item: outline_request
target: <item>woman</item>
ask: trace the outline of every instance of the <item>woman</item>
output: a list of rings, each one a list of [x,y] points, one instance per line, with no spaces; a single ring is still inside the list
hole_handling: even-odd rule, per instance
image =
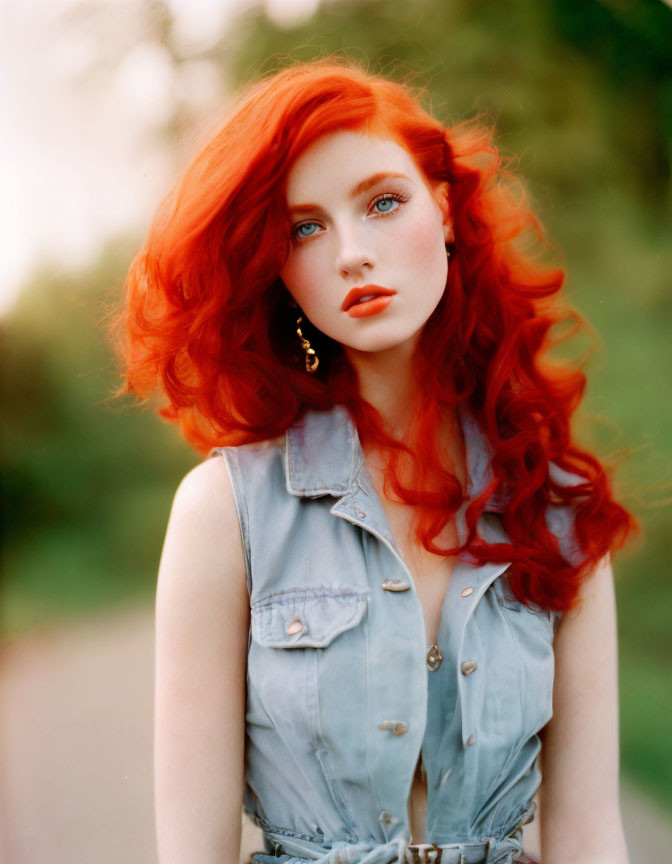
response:
[[[155,788],[160,863],[238,861],[242,807],[263,830],[265,850],[254,861],[384,864],[398,859],[509,864],[523,860],[522,825],[533,818],[540,773],[543,864],[625,864],[627,857],[619,811],[615,609],[610,553],[622,545],[635,520],[613,498],[604,467],[572,441],[569,421],[583,394],[585,375],[547,362],[551,325],[566,316],[555,303],[564,274],[539,262],[542,231],[493,146],[490,131],[475,121],[447,128],[424,111],[410,88],[370,75],[349,61],[329,59],[290,67],[251,86],[157,213],[146,243],[130,268],[121,345],[126,365],[125,391],[166,396],[162,411],[207,458],[184,478],[175,495],[160,565],[156,606]]]

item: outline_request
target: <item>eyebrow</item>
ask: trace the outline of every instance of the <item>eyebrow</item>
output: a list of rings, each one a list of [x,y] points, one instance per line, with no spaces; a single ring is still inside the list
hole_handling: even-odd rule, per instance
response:
[[[399,178],[407,180],[412,180],[407,175],[397,172],[379,172],[363,180],[354,186],[348,195],[349,199],[353,199],[367,190],[385,180],[392,178]],[[303,204],[295,205],[288,208],[290,214],[295,214],[301,212],[323,211],[319,204]]]

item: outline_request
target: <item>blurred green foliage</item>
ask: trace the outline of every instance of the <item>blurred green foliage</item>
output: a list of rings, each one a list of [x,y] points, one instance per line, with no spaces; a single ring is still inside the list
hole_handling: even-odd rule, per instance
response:
[[[176,431],[159,422],[147,411],[127,411],[128,403],[110,398],[120,380],[105,340],[103,324],[120,292],[113,287],[124,274],[132,254],[129,243],[114,243],[92,271],[76,276],[45,271],[36,275],[9,318],[2,322],[3,369],[1,434],[2,438],[3,630],[9,636],[36,626],[87,612],[93,608],[132,602],[152,591],[172,495],[181,476],[200,459],[178,437]]]
[[[497,126],[497,143],[526,184],[531,199],[559,249],[567,273],[566,296],[592,324],[599,338],[584,361],[590,384],[576,430],[583,442],[609,461],[622,462],[614,480],[618,496],[643,521],[643,540],[616,560],[619,622],[622,761],[624,769],[672,809],[672,747],[668,727],[672,709],[670,622],[672,618],[670,472],[672,445],[670,239],[670,160],[672,152],[672,11],[659,0],[450,0],[328,3],[303,25],[284,30],[253,9],[203,58],[216,60],[236,85],[297,59],[342,52],[393,78],[413,72],[415,82],[428,84],[427,107],[444,123],[485,112]],[[40,272],[26,289],[15,312],[3,322],[2,449],[4,560],[4,627],[7,634],[103,605],[151,597],[171,497],[181,476],[201,458],[148,411],[129,411],[108,399],[118,380],[99,325],[103,298],[117,296],[136,240],[112,244],[93,272],[77,276]]]

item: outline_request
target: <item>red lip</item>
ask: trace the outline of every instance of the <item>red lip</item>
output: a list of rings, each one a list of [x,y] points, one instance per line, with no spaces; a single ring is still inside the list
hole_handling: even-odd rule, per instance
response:
[[[382,295],[393,295],[397,291],[373,284],[368,284],[362,287],[357,287],[350,290],[346,296],[341,307],[343,311],[346,311],[363,297],[369,295],[379,296]]]

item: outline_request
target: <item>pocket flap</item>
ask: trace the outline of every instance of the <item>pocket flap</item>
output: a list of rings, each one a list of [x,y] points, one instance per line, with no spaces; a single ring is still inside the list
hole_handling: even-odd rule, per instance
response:
[[[251,605],[251,630],[253,639],[262,646],[282,648],[325,647],[337,636],[346,630],[355,627],[363,618],[371,591],[356,591],[350,588],[327,587],[323,588],[312,587],[289,589],[262,597]]]

